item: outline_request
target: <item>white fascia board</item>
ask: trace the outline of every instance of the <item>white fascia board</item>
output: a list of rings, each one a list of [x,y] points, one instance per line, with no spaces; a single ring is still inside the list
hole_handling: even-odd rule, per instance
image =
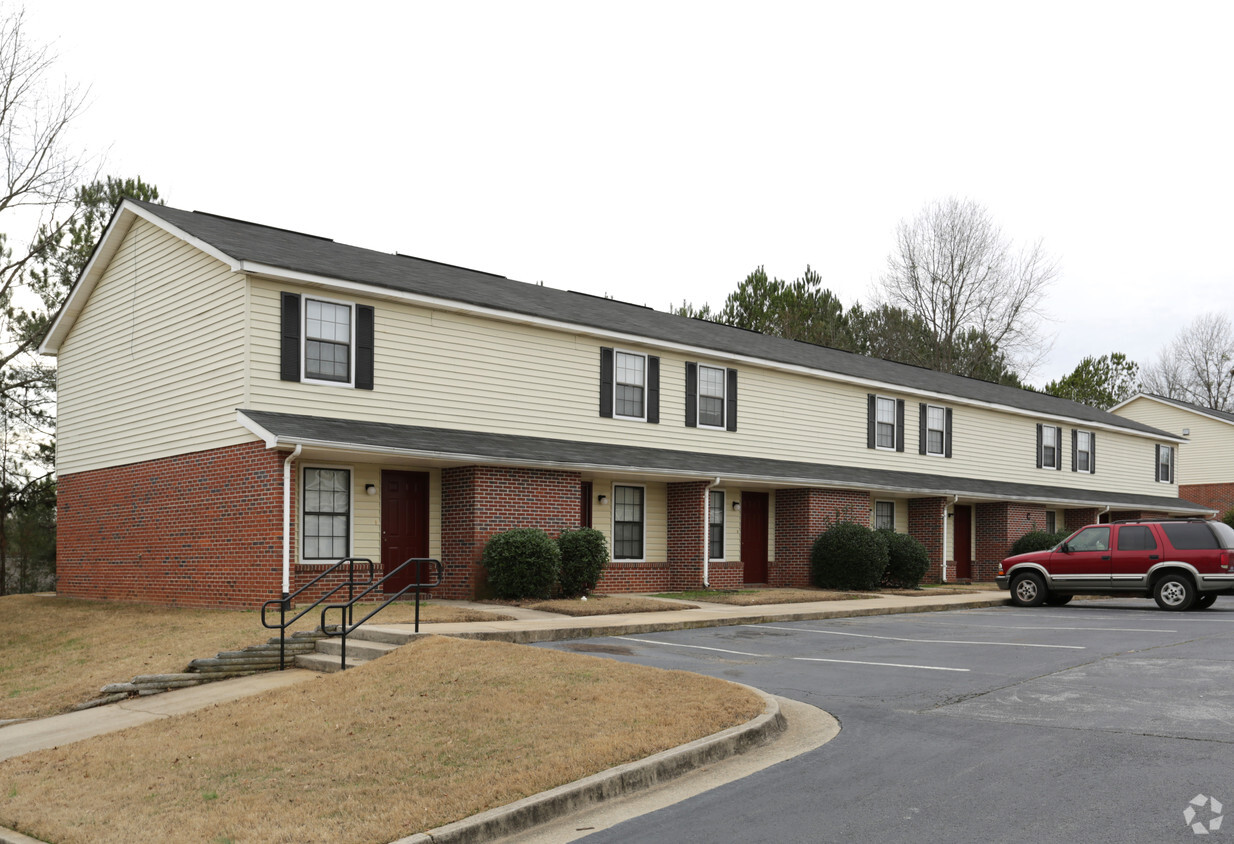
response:
[[[1153,434],[1110,424],[1040,413],[1007,405],[979,401],[892,383],[878,381],[792,364],[730,353],[720,350],[601,329],[429,296],[274,267],[245,260],[239,268],[246,273],[347,292],[351,294],[406,302],[434,309],[451,311],[593,337],[617,344],[660,348],[732,363],[744,364],[826,380],[857,385],[864,388],[920,397],[947,404],[977,407],[1040,420],[1056,421],[1093,430],[1106,430],[1152,440],[1186,442],[1183,438],[1164,432]]]
[[[303,446],[377,456],[394,456],[472,464],[477,462],[495,466],[593,472],[643,476],[667,476],[712,481],[716,477],[714,471],[710,473],[652,467],[544,460],[496,458],[491,455],[355,444],[347,442],[294,437],[279,438],[237,410],[239,422],[266,442],[267,448]],[[959,496],[972,501],[1017,501],[1069,507],[1105,507],[1109,503],[1100,499],[1085,500],[1033,497],[979,493],[958,489],[924,491],[913,487],[865,482],[858,485],[840,481],[828,482],[813,478],[772,477],[742,473],[727,473],[722,476],[725,484],[756,483],[772,483],[779,487],[799,487],[849,489],[856,487],[864,491],[907,494],[913,497],[932,497]],[[1193,508],[1172,508],[1176,512],[1197,513],[1213,511]],[[1128,504],[1119,506],[1134,507],[1138,505]]]
[[[160,228],[205,253],[228,265],[233,272],[239,270],[239,262],[207,243],[176,227],[157,215],[126,199],[119,205],[93,254],[66,299],[39,348],[41,354],[55,356],[82,310],[99,279],[114,258],[125,236],[136,219],[140,218]]]
[[[1133,401],[1140,398],[1157,403],[1168,408],[1184,412],[1188,412],[1223,424],[1234,425],[1234,421],[1213,415],[1204,408],[1185,406],[1169,400],[1153,395],[1140,393],[1111,408],[1110,412],[1119,409]]]

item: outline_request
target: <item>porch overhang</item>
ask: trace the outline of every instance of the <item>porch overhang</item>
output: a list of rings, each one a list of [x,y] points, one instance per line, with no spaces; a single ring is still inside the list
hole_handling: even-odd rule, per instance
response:
[[[237,421],[266,443],[268,448],[295,448],[384,459],[416,459],[439,465],[474,465],[513,466],[676,480],[711,480],[720,476],[725,482],[784,487],[814,487],[865,490],[902,497],[957,496],[968,501],[1012,501],[1036,503],[1051,507],[1091,507],[1162,512],[1174,515],[1205,516],[1214,512],[1211,508],[1178,498],[1018,483],[721,454],[655,448],[311,416],[239,408]]]

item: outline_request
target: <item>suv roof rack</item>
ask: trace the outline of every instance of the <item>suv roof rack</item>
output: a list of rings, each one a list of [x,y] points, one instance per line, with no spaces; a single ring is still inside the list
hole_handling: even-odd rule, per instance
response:
[[[1164,517],[1160,518],[1121,519],[1112,521],[1108,524],[1130,524],[1145,523],[1168,522],[1205,522],[1210,520],[1199,517]]]

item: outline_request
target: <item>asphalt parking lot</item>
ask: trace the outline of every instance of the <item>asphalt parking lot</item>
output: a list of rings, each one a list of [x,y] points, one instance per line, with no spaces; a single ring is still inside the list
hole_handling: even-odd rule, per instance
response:
[[[1166,613],[1147,600],[1076,600],[1066,607],[1023,609],[1009,607],[720,628],[556,643],[549,647],[728,678],[825,709],[841,721],[841,734],[822,748],[660,811],[638,817],[587,838],[598,842],[721,841],[901,841],[1130,842],[1189,841],[1234,838],[1234,819],[1223,829],[1225,802],[1234,800],[1234,599],[1222,598],[1207,612]]]

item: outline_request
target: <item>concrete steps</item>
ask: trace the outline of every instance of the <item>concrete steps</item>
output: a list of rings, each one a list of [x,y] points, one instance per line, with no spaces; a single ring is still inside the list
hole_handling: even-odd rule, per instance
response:
[[[369,630],[363,626],[347,636],[346,653],[346,663],[348,668],[356,667],[382,656],[415,639],[417,634],[381,629]],[[297,655],[295,663],[297,667],[329,673],[341,670],[342,641],[338,636],[318,639],[314,652]]]

